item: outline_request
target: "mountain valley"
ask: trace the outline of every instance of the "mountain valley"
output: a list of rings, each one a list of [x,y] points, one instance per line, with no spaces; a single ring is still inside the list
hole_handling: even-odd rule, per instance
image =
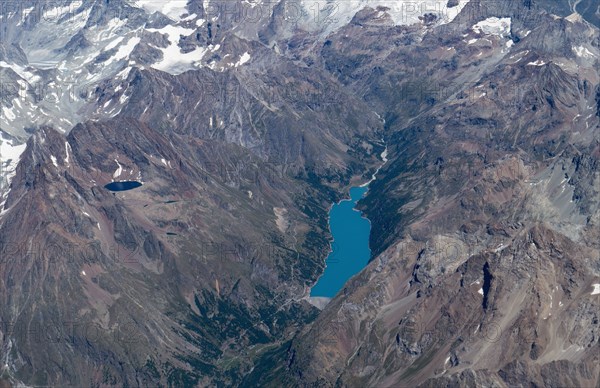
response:
[[[112,386],[433,387],[512,386],[595,387],[600,383],[600,33],[592,3],[542,0],[389,2],[385,1],[212,1],[89,0],[44,2],[25,0],[0,8],[0,282],[1,382],[8,386]],[[369,263],[330,300],[312,301],[309,292],[324,271],[332,240],[328,216],[331,205],[348,197],[348,190],[371,180],[367,193],[356,206],[371,223]],[[137,182],[131,190],[109,191],[107,184]]]

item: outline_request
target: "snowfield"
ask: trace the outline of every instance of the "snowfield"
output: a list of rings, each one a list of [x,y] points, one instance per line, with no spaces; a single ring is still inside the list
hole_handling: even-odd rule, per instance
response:
[[[511,18],[503,18],[491,17],[477,23],[472,27],[472,30],[479,34],[483,34],[501,36],[509,36],[511,28]]]

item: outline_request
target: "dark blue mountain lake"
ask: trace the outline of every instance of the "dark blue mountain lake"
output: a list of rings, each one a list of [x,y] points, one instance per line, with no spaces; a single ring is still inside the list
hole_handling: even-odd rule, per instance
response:
[[[142,183],[135,181],[122,181],[118,182],[112,182],[103,186],[107,189],[111,191],[115,191],[117,192],[121,191],[125,191],[137,188],[143,185],[142,184]]]
[[[311,290],[310,297],[333,297],[344,285],[348,279],[360,271],[367,265],[370,258],[369,238],[371,228],[370,221],[362,216],[355,206],[368,190],[367,186],[350,188],[350,199],[333,205],[330,211],[330,229],[333,237],[332,250],[327,259],[325,271]]]

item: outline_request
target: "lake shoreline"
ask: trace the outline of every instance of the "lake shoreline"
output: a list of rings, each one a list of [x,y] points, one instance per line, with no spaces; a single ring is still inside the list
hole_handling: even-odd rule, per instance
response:
[[[350,187],[348,191],[348,196],[341,199],[336,203],[332,203],[328,210],[329,218],[328,223],[329,231],[333,237],[330,243],[330,248],[325,261],[325,266],[323,271],[312,286],[306,298],[306,300],[317,308],[321,309],[338,293],[341,288],[337,289],[333,295],[312,295],[315,288],[320,285],[325,276],[329,274],[328,269],[332,270],[328,263],[332,255],[336,253],[334,245],[336,241],[333,230],[332,221],[332,212],[337,209],[340,212],[345,210],[341,206],[346,202],[353,202],[352,209],[349,209],[352,213],[357,212],[361,220],[365,219],[368,223],[367,244],[367,248],[369,252],[369,256],[364,264],[367,265],[370,259],[370,247],[369,240],[371,228],[371,222],[357,207],[358,203],[368,194],[368,186],[375,180],[377,175],[381,169],[388,161],[388,149],[386,145],[385,148],[380,155],[382,162],[372,175],[371,180],[359,185]],[[344,280],[344,284],[353,276],[364,268],[362,265],[359,270],[354,272]],[[352,195],[358,190],[360,196],[355,199],[356,195]],[[337,236],[339,241],[340,236]]]

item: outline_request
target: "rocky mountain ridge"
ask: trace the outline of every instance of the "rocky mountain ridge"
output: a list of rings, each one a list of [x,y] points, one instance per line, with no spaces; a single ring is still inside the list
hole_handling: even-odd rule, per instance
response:
[[[466,4],[469,9],[441,31],[433,27],[424,35],[420,29],[379,23],[376,9],[367,9],[357,15],[352,23],[331,36],[322,49],[323,66],[360,94],[385,118],[390,161],[382,169],[361,206],[372,222],[371,244],[376,250],[372,261],[323,310],[313,325],[279,351],[270,354],[247,381],[251,384],[273,386],[293,379],[293,386],[527,386],[597,386],[599,377],[598,312],[600,277],[598,187],[599,124],[598,105],[598,30],[575,14],[564,18],[542,13],[533,18],[521,2],[513,2],[502,11],[480,4]],[[391,39],[376,40],[384,34]]]

